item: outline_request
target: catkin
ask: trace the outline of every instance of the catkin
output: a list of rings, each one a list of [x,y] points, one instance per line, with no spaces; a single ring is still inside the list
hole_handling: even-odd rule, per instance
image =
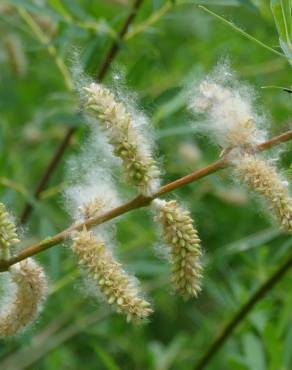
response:
[[[101,84],[92,83],[89,87],[84,88],[87,93],[87,98],[86,107],[93,117],[97,118],[107,136],[109,142],[113,147],[114,154],[122,160],[125,174],[128,182],[138,187],[141,193],[147,196],[153,194],[159,185],[159,171],[152,156],[150,148],[144,137],[138,129],[134,117],[130,114],[122,103],[117,101],[112,92]]]
[[[282,180],[276,171],[275,168],[269,165],[263,160],[259,159],[253,155],[245,154],[242,158],[235,163],[236,171],[244,183],[245,183],[256,193],[263,197],[269,209],[273,216],[279,223],[282,229],[288,233],[292,233],[292,199],[289,194],[288,183]]]
[[[243,147],[247,147],[255,144],[263,140],[266,134],[264,130],[261,129],[259,124],[263,118],[258,115],[252,105],[252,96],[247,90],[240,87],[233,88],[219,84],[207,78],[206,80],[202,81],[196,94],[192,101],[190,108],[197,113],[204,113],[208,121],[201,128],[208,132],[211,137],[216,139],[218,143],[224,148]]]
[[[11,218],[11,217],[7,211],[5,205],[2,203],[0,203],[0,248],[1,258],[6,259],[9,255],[9,251],[10,247],[18,243],[19,241],[17,234],[16,227]]]
[[[170,256],[172,280],[176,290],[186,299],[193,296],[197,296],[201,289],[202,267],[200,260],[202,252],[200,242],[197,231],[193,225],[193,221],[188,211],[179,206],[176,201],[172,200],[167,202],[162,200],[155,199],[152,204],[157,213],[155,220],[161,225],[164,241],[170,249]]]
[[[45,274],[42,268],[32,259],[29,258],[12,266],[9,271],[12,283],[16,290],[12,292],[13,296],[12,297],[8,297],[10,301],[0,312],[0,337],[7,337],[12,336],[23,330],[36,319],[41,309],[47,294],[47,282]]]
[[[139,296],[139,290],[135,283],[127,274],[123,269],[121,264],[115,260],[110,250],[106,248],[105,243],[97,238],[93,232],[84,229],[73,236],[73,240],[72,251],[78,256],[79,264],[86,269],[99,288],[101,292],[105,297],[108,304],[115,306],[117,312],[120,312],[126,315],[127,321],[143,319],[150,315],[152,311],[149,303]]]

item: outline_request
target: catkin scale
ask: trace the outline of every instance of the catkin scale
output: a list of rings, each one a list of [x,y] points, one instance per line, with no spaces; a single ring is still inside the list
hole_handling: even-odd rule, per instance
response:
[[[7,305],[3,307],[0,313],[0,337],[9,337],[15,335],[23,330],[36,319],[41,309],[47,294],[47,282],[45,274],[42,268],[34,261],[30,257],[24,261],[17,263],[10,268],[9,272],[12,283],[15,287],[15,290],[12,297],[8,297],[10,301]]]
[[[185,298],[196,297],[201,289],[202,267],[200,259],[202,253],[199,239],[197,231],[193,226],[193,222],[188,211],[179,206],[174,200],[168,202],[157,199],[151,203],[156,212],[155,220],[161,225],[163,237],[166,244],[170,249],[172,281],[177,291]]]
[[[84,88],[87,94],[86,108],[91,115],[98,120],[107,136],[109,143],[112,145],[114,154],[122,160],[125,174],[128,182],[138,187],[141,193],[145,195],[151,195],[159,187],[159,177],[160,173],[153,158],[148,144],[136,126],[133,115],[127,112],[126,107],[120,102],[116,101],[115,97],[110,90],[99,84],[93,83],[88,87]]]
[[[139,292],[137,287],[133,280],[129,277],[123,269],[121,264],[115,261],[111,252],[102,240],[98,240],[96,236],[90,231],[84,229],[80,232],[76,233],[73,237],[73,241],[72,250],[78,257],[79,264],[86,269],[90,276],[95,282],[106,299],[109,304],[115,306],[117,312],[120,312],[126,315],[127,321],[144,319],[152,313],[152,310],[149,303],[139,296]]]
[[[288,233],[292,233],[292,199],[289,194],[288,185],[286,182],[282,181],[275,168],[269,165],[263,160],[260,159],[253,155],[246,154],[240,159],[235,162],[235,168],[236,172],[242,180],[244,182],[256,193],[263,197],[270,211],[275,219],[277,219],[282,229]]]
[[[89,219],[89,218],[97,216],[97,215],[101,210],[105,209],[106,204],[104,200],[99,197],[95,197],[95,198],[89,201],[85,204],[83,206],[79,207],[79,210],[82,215],[85,219]]]

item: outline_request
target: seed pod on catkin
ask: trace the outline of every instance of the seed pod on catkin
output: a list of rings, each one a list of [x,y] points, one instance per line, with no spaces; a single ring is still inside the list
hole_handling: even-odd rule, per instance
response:
[[[11,217],[7,211],[5,205],[2,203],[0,203],[0,257],[4,259],[6,259],[9,255],[9,251],[10,247],[18,243],[19,241],[17,234],[16,227],[11,218]]]
[[[276,171],[275,168],[269,165],[263,160],[259,159],[253,155],[246,154],[240,159],[235,162],[236,171],[242,180],[244,182],[256,193],[263,197],[269,209],[273,216],[279,223],[282,229],[288,233],[292,233],[292,199],[289,194],[288,183],[282,180]]]
[[[17,334],[23,330],[36,319],[40,312],[47,295],[47,280],[43,270],[33,259],[29,258],[14,265],[10,268],[9,272],[14,290],[12,290],[12,296],[8,298],[10,302],[0,311],[0,337],[9,337]]]
[[[124,104],[117,101],[112,92],[101,84],[93,83],[83,89],[87,92],[87,97],[86,108],[94,118],[97,118],[107,136],[109,143],[113,146],[114,154],[122,160],[125,174],[128,182],[138,187],[141,193],[145,195],[151,195],[159,187],[159,177],[160,173],[151,153],[150,145],[140,131],[134,116],[128,112]]]
[[[201,289],[202,267],[200,260],[202,252],[200,242],[197,231],[193,225],[193,221],[188,211],[179,206],[176,201],[172,200],[167,202],[159,199],[155,199],[152,204],[157,213],[155,220],[161,225],[164,241],[170,249],[170,260],[171,264],[172,280],[178,293],[187,299],[193,296],[197,296]]]
[[[95,282],[108,303],[115,306],[116,311],[126,315],[127,321],[143,319],[152,314],[152,309],[150,305],[147,301],[140,297],[139,291],[133,279],[123,270],[122,265],[115,260],[110,250],[106,248],[105,243],[97,238],[93,232],[84,229],[80,232],[76,233],[73,237],[73,241],[72,250],[78,257],[80,265],[86,269],[90,276]]]

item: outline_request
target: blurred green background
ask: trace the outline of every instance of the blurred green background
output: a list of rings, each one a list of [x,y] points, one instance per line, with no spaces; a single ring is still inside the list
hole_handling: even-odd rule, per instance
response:
[[[111,313],[107,306],[84,294],[83,282],[76,267],[76,261],[66,246],[57,246],[37,256],[51,278],[51,292],[42,316],[30,331],[12,340],[0,342],[0,370],[36,369],[41,370],[70,369],[191,370],[217,333],[254,291],[287,256],[292,240],[272,226],[255,199],[234,183],[226,170],[176,191],[172,196],[188,205],[196,221],[204,249],[205,272],[202,292],[198,299],[185,302],[173,293],[169,282],[167,265],[157,255],[157,248],[160,244],[148,210],[135,211],[117,219],[119,257],[141,280],[154,305],[155,312],[148,323],[137,326],[125,323],[124,317]],[[34,211],[28,223],[21,227],[23,246],[61,231],[71,223],[62,203],[62,192],[69,183],[64,174],[67,160],[80,146],[87,134],[83,118],[77,115],[78,96],[67,88],[73,73],[71,67],[76,61],[76,49],[80,64],[88,74],[94,76],[117,31],[128,14],[132,2],[125,0],[0,0],[0,198],[18,218],[26,201],[31,200],[34,186],[68,127],[77,125],[77,132],[39,201],[34,202]],[[122,72],[129,88],[137,93],[140,106],[151,118],[156,131],[157,152],[164,170],[163,182],[171,181],[209,163],[218,157],[219,151],[206,138],[193,134],[183,88],[192,78],[209,72],[220,59],[228,57],[239,78],[253,85],[271,126],[270,135],[276,135],[290,128],[291,96],[280,90],[259,88],[267,85],[290,86],[291,70],[287,61],[243,37],[229,27],[198,8],[197,4],[204,4],[268,45],[279,50],[277,35],[268,0],[242,0],[180,1],[145,0],[105,81],[110,84],[114,73]],[[292,297],[290,272],[253,310],[211,362],[208,370],[287,370],[292,368]],[[283,171],[290,180],[291,144],[285,144],[281,156]],[[124,190],[126,200],[135,193]]]

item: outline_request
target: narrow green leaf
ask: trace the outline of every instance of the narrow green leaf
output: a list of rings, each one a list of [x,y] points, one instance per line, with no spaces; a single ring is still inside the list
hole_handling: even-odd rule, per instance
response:
[[[231,22],[227,20],[223,17],[219,15],[214,12],[203,6],[199,5],[199,8],[203,10],[221,21],[226,24],[228,25],[237,32],[266,49],[279,56],[286,57],[286,55],[272,48],[261,41],[257,39],[251,35],[244,31],[242,29],[235,25]]]
[[[49,4],[60,14],[66,19],[70,20],[72,19],[71,15],[64,6],[60,0],[49,0]]]
[[[271,0],[271,8],[279,36],[280,45],[285,54],[288,58],[291,65],[292,65],[292,13],[291,15],[292,0]]]
[[[251,333],[249,333],[244,336],[243,343],[245,355],[246,363],[248,364],[249,368],[250,369],[261,370],[265,370],[266,368],[264,353],[262,344],[258,337]]]
[[[95,343],[91,343],[91,345],[94,350],[103,364],[106,370],[120,370],[120,368],[114,361],[112,357],[108,354],[99,346]]]

